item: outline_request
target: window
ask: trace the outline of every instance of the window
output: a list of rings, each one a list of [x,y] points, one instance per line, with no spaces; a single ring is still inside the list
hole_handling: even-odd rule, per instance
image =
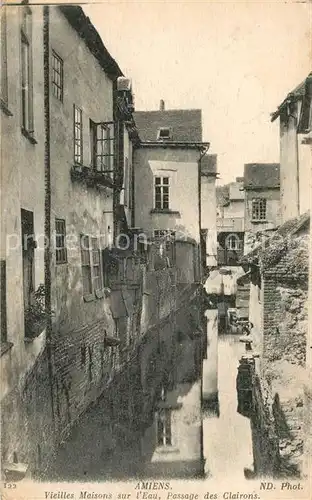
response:
[[[101,258],[99,246],[99,240],[96,238],[92,238],[92,268],[93,286],[93,290],[96,291],[102,290],[102,277],[101,262]]]
[[[23,290],[24,306],[25,310],[28,309],[32,302],[35,289],[35,267],[34,262],[35,258],[34,249],[35,248],[34,241],[34,216],[33,212],[21,209],[21,224],[22,246],[22,254],[23,276]]]
[[[163,238],[165,238],[172,241],[173,240],[175,239],[175,232],[174,230],[164,229],[155,229],[154,232],[154,237],[158,239]]]
[[[266,218],[266,199],[258,198],[252,200],[252,220],[265,220]]]
[[[82,128],[82,110],[75,105],[74,106],[74,162],[78,164],[82,164],[83,160],[83,140],[82,133],[83,129]]]
[[[170,128],[166,127],[162,127],[158,129],[157,140],[167,140],[171,138]]]
[[[1,8],[1,100],[4,105],[8,106],[8,83],[7,60],[7,24],[6,9],[3,5]]]
[[[231,235],[227,238],[226,242],[226,246],[228,250],[238,250],[239,248],[239,241],[237,236],[235,235]]]
[[[99,247],[99,239],[85,235],[81,235],[81,248],[82,270],[83,292],[84,296],[89,296],[95,294],[95,295],[103,289],[103,284],[101,251]]]
[[[157,176],[154,178],[155,200],[155,208],[158,209],[169,209],[169,177],[165,177]]]
[[[63,60],[58,56],[56,52],[52,50],[52,90],[53,94],[58,100],[63,101]]]
[[[21,37],[21,73],[22,95],[22,128],[30,134],[34,133],[33,118],[33,79],[32,56],[32,25],[31,12],[28,6],[23,8],[22,14]]]
[[[98,171],[107,173],[112,175],[114,167],[114,124],[110,122],[103,124],[97,124],[90,120],[90,127],[91,149],[91,163],[94,168]]]
[[[62,264],[67,262],[67,258],[66,237],[66,225],[65,220],[61,219],[55,219],[56,237],[56,264]]]
[[[161,409],[157,414],[157,446],[172,446],[171,425],[171,409]]]

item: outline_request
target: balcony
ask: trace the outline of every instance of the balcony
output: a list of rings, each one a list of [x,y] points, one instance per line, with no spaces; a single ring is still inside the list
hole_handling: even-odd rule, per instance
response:
[[[104,186],[112,188],[114,187],[113,170],[98,170],[91,166],[87,167],[82,165],[73,165],[71,169],[71,177],[73,181],[81,182],[85,184],[89,187],[99,187]]]
[[[237,218],[217,218],[217,231],[220,232],[243,232],[244,230],[244,218],[240,217],[235,217]]]

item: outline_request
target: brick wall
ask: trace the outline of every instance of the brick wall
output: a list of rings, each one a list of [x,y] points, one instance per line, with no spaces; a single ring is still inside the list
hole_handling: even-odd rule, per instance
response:
[[[252,426],[255,439],[259,444],[257,450],[259,462],[270,462],[270,458],[266,458],[267,449],[271,448],[270,454],[275,457],[278,467],[274,473],[286,477],[296,477],[302,474],[304,410],[303,405],[303,394],[306,340],[308,326],[307,313],[307,303],[308,297],[306,281],[285,279],[282,275],[273,275],[268,272],[263,277],[263,363],[258,385],[254,390],[254,397],[256,402],[255,417]],[[265,438],[268,427],[272,436],[268,443],[263,445]]]
[[[54,448],[54,427],[51,408],[50,385],[47,349],[37,359],[30,373],[27,375],[21,388],[16,388],[5,397],[2,402],[2,409],[1,413],[2,417],[2,457],[4,461],[12,462],[15,454],[18,462],[30,464],[32,471],[35,472],[46,467],[49,457],[53,454]]]

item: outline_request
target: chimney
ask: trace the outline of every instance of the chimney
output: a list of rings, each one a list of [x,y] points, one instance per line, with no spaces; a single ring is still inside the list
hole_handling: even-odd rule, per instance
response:
[[[161,99],[160,102],[159,110],[162,111],[166,110],[165,109],[165,103],[163,99]]]

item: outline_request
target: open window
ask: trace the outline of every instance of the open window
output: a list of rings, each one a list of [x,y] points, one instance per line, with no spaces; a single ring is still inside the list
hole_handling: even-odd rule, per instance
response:
[[[114,126],[113,122],[96,123],[90,120],[90,129],[91,151],[91,165],[96,171],[105,173],[111,177],[113,177],[114,165],[114,145],[115,141]]]

